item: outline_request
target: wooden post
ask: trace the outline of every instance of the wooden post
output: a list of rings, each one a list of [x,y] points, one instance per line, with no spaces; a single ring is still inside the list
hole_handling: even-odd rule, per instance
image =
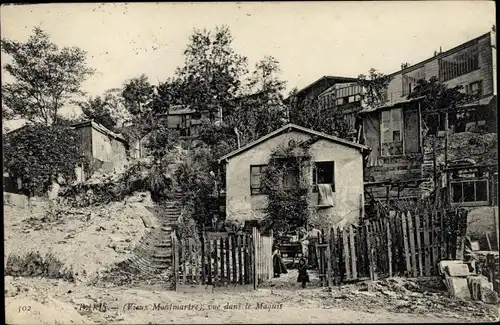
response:
[[[393,276],[392,265],[392,239],[390,226],[390,222],[386,222],[386,227],[387,243],[387,247],[388,263],[389,277],[391,277]]]
[[[405,254],[406,268],[408,275],[411,274],[412,268],[411,270],[410,257],[410,253],[408,245],[408,240],[407,227],[406,216],[402,211],[401,214],[401,222],[402,226],[404,250]]]
[[[423,214],[424,222],[424,247],[425,267],[424,271],[425,276],[429,276],[431,275],[430,266],[430,248],[429,227],[429,214],[426,210],[424,216]]]
[[[174,290],[177,290],[179,268],[179,260],[178,243],[176,233],[174,229],[171,236],[173,256],[173,265],[174,285]]]
[[[500,250],[500,245],[499,234],[500,230],[499,229],[500,225],[499,222],[499,218],[498,207],[494,207],[494,212],[493,210],[494,215],[495,225],[495,229],[497,246],[497,250]]]
[[[231,282],[231,274],[230,255],[230,247],[229,245],[230,241],[229,237],[231,236],[229,236],[225,238],[225,244],[226,252],[225,250],[226,268],[226,274],[227,284],[230,284]]]
[[[370,279],[375,281],[375,277],[373,265],[373,254],[371,242],[371,235],[370,222],[368,221],[365,223],[366,235],[367,250],[368,256],[369,267]]]
[[[357,266],[356,253],[356,249],[353,225],[350,225],[349,230],[350,251],[350,252],[352,264],[352,277],[353,279],[357,279]]]
[[[348,245],[348,241],[347,230],[345,226],[342,230],[343,242],[344,253],[345,261],[345,269],[346,277],[347,279],[351,279],[351,274],[350,265],[351,263],[350,258],[350,254]]]
[[[258,260],[257,241],[257,231],[256,227],[252,227],[252,233],[253,253],[253,285],[254,289],[257,289],[258,279],[257,270],[258,270],[257,266]]]

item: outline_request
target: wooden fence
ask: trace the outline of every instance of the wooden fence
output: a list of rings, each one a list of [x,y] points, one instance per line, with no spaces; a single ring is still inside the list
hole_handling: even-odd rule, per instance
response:
[[[272,251],[273,235],[267,236],[262,236],[255,227],[252,230],[252,237],[254,240],[254,249],[255,255],[254,274],[255,276],[254,281],[255,285],[257,285],[268,280],[272,277],[273,273],[272,255]]]
[[[222,289],[226,290],[230,289],[243,290],[254,289],[256,285],[270,278],[272,273],[271,252],[272,237],[263,236],[254,229],[252,234],[243,233],[213,232],[205,233],[201,242],[191,238],[179,241],[174,231],[172,235],[174,280],[175,290],[183,292],[200,291],[207,291],[211,292]]]
[[[366,221],[361,225],[352,225],[342,228],[332,228],[326,233],[319,237],[317,248],[320,278],[324,286],[362,278],[375,279],[397,275],[411,277],[437,275],[437,265],[440,260],[456,258],[462,248],[457,246],[465,232],[465,215],[453,213],[447,215],[435,213],[433,214],[425,212],[418,214],[407,211],[391,211],[387,217]]]

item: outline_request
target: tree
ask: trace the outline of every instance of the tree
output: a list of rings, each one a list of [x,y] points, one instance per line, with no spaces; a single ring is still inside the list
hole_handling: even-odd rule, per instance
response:
[[[33,33],[25,43],[2,39],[1,43],[3,51],[12,57],[13,61],[4,65],[4,69],[15,78],[15,81],[2,86],[3,105],[2,110],[6,109],[11,117],[26,119],[33,122],[48,125],[57,120],[59,111],[73,96],[84,94],[81,90],[81,83],[94,72],[88,67],[86,61],[86,53],[78,47],[66,47],[59,49],[57,45],[51,42],[48,34],[39,28],[34,28]]]
[[[386,91],[389,84],[392,79],[392,77],[384,74],[372,68],[369,72],[368,76],[361,73],[358,77],[358,82],[361,87],[363,87],[363,92],[362,97],[367,106],[372,107],[377,107],[381,106],[386,103],[388,99],[386,95]]]
[[[290,122],[295,124],[321,132],[339,137],[345,139],[352,140],[352,135],[354,131],[345,119],[341,110],[326,108],[319,104],[318,99],[311,99],[313,100],[308,100],[298,103],[292,101],[289,112]]]
[[[256,63],[255,68],[251,76],[248,80],[249,81],[248,86],[252,93],[259,92],[269,92],[273,94],[281,94],[281,92],[285,90],[286,86],[286,81],[280,80],[278,75],[281,73],[281,69],[279,65],[279,61],[275,57],[271,56],[265,56],[264,58]]]
[[[133,78],[125,82],[123,89],[121,94],[123,98],[125,107],[131,115],[137,118],[141,119],[146,116],[147,116],[150,110],[150,106],[149,105],[152,99],[154,92],[154,87],[150,84],[146,75],[142,74],[141,76]]]
[[[446,84],[439,82],[438,78],[432,77],[428,80],[422,79],[417,81],[416,85],[412,92],[406,98],[411,99],[420,98],[422,113],[433,111],[434,112],[449,112],[456,113],[458,108],[474,99],[478,98],[478,95],[472,95],[468,94],[463,91],[463,86],[459,85],[449,89]]]
[[[185,58],[185,65],[177,70],[176,74],[182,85],[181,101],[198,111],[209,110],[210,120],[215,120],[220,110],[224,114],[233,107],[233,100],[239,91],[241,83],[241,77],[246,71],[247,59],[234,51],[231,46],[233,39],[228,26],[218,26],[213,34],[206,30],[195,30],[184,52]]]
[[[117,123],[115,119],[112,115],[110,107],[111,104],[108,102],[106,97],[103,98],[99,96],[93,97],[95,98],[90,97],[85,101],[78,102],[78,106],[81,108],[83,113],[87,118],[92,119],[101,124],[110,130],[114,130]]]
[[[75,180],[75,173],[74,169],[76,164],[83,161],[79,150],[80,142],[79,133],[70,127],[55,124],[50,126],[39,124],[23,128],[12,134],[7,135],[4,140],[4,160],[5,168],[9,173],[9,175],[15,178],[21,178],[24,190],[31,196],[43,193],[49,189],[53,179],[58,176],[62,176],[67,181]]]

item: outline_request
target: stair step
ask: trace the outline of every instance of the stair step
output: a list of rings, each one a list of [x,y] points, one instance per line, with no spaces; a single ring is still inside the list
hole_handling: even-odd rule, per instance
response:
[[[165,247],[170,247],[173,245],[170,243],[161,243],[163,244],[158,244],[154,246],[160,248]]]

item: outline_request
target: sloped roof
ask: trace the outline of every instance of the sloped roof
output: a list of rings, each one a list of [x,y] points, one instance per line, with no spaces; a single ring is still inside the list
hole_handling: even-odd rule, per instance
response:
[[[387,109],[392,107],[396,107],[413,102],[418,101],[421,99],[425,98],[425,96],[421,96],[416,98],[410,99],[406,99],[402,101],[394,103],[387,103],[383,105],[376,107],[365,107],[358,112],[359,114],[375,112],[376,111]]]
[[[351,77],[330,76],[324,76],[313,82],[307,86],[299,90],[294,96],[295,96],[299,95],[307,90],[320,82],[325,81],[332,83],[340,83],[357,82],[358,80],[357,78]],[[287,98],[286,97],[285,101],[288,101],[291,96]]]
[[[339,138],[335,136],[320,132],[293,124],[290,123],[284,126],[279,129],[272,132],[230,153],[225,155],[219,159],[219,164],[223,161],[231,158],[265,141],[282,133],[287,132],[293,130],[305,133],[338,143],[364,151],[368,151],[372,150],[368,147],[363,145]]]
[[[81,122],[71,125],[71,126],[75,128],[87,127],[90,126],[95,129],[111,137],[119,140],[123,142],[127,142],[123,135],[114,132],[108,129],[102,125],[98,123],[93,120],[89,120]]]

